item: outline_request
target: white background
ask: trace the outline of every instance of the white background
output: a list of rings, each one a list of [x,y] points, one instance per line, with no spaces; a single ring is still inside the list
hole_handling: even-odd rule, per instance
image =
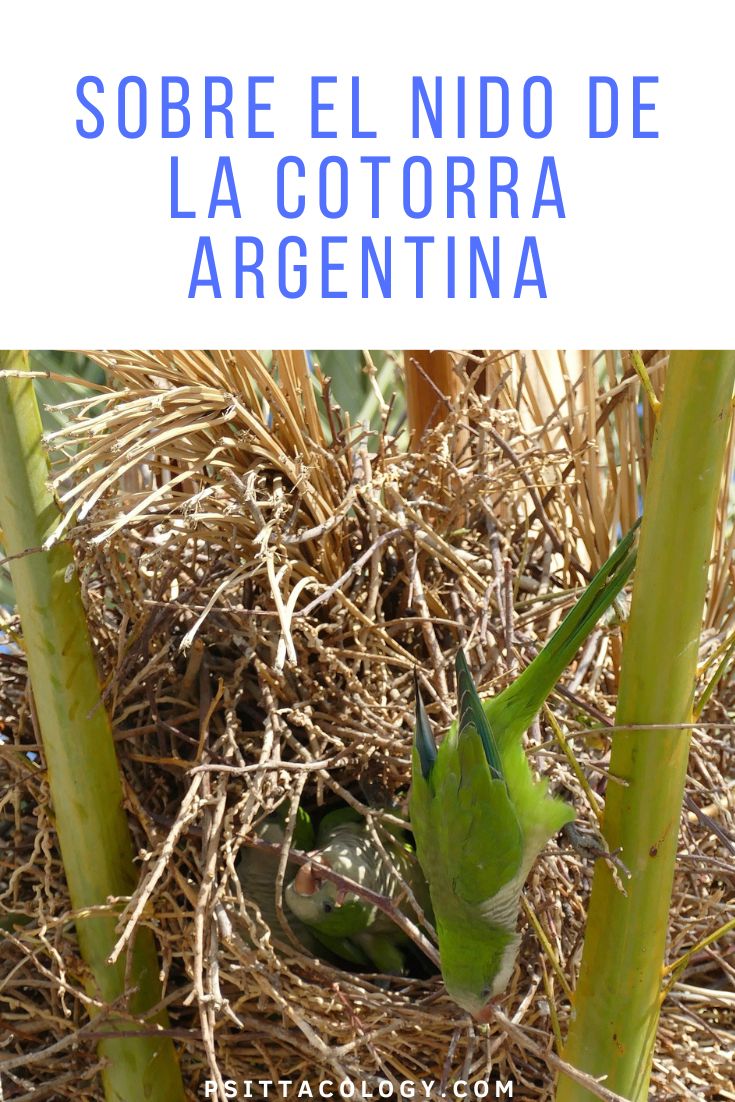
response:
[[[140,3],[6,4],[0,14],[0,340],[13,347],[613,347],[726,347],[735,341],[734,294],[732,23],[728,4],[551,3],[387,2]],[[431,256],[444,256],[443,238],[470,234],[501,237],[501,297],[447,300],[445,267],[426,265],[426,298],[415,300],[405,234],[432,234],[439,242]],[[367,171],[359,168],[359,156],[389,154],[399,169],[406,157],[422,154],[435,163],[435,212],[425,220],[408,220],[401,211],[400,171],[386,172],[380,221],[365,216]],[[410,138],[410,78],[445,76],[448,124],[444,141]],[[476,161],[478,218],[447,222],[441,201],[444,158],[458,153]],[[360,298],[359,237],[393,235],[393,299]],[[297,233],[310,243],[309,292],[297,301],[283,299],[271,274],[278,240]],[[336,153],[353,165],[349,216],[325,221],[316,208],[316,172],[320,159]],[[229,76],[235,88],[235,139],[204,141],[201,109],[204,74]],[[477,88],[480,75],[502,75],[511,87],[510,132],[504,139],[481,141],[477,135]],[[519,171],[520,220],[487,219],[487,163],[491,154],[516,158]],[[594,142],[587,137],[588,76],[611,75],[621,86],[619,135]],[[266,299],[234,299],[234,238],[238,234],[259,236],[266,247]],[[287,153],[307,161],[307,217],[286,223],[276,213],[274,165]],[[117,82],[128,73],[145,78],[149,91],[148,131],[140,140],[125,140],[116,131]],[[181,141],[160,139],[160,77],[185,76],[191,87],[192,131]],[[541,73],[553,85],[553,131],[537,142],[524,136],[520,112],[523,80]],[[103,79],[106,128],[101,138],[84,141],[76,133],[76,81],[88,73]],[[309,78],[316,74],[338,76],[333,117],[340,139],[309,139]],[[349,267],[333,281],[351,292],[347,300],[321,300],[317,241],[322,234],[346,234],[354,244],[340,251]],[[244,217],[205,218],[218,155],[232,157]],[[567,217],[529,220],[541,156],[555,156]],[[519,242],[527,232],[537,236],[549,298],[530,292],[513,301]],[[199,234],[212,235],[223,289],[219,302],[205,289],[190,301],[187,293]],[[247,137],[247,75],[274,75],[271,113],[258,117],[277,139],[255,141]],[[659,86],[643,90],[657,110],[643,115],[643,127],[659,129],[659,140],[632,140],[632,74],[659,76]],[[169,172],[171,154],[180,156],[182,205],[199,211],[197,220],[170,220]],[[351,76],[361,76],[362,124],[379,132],[376,140],[353,141],[349,134]],[[466,76],[468,120],[465,140],[451,138],[453,87],[458,73]]]

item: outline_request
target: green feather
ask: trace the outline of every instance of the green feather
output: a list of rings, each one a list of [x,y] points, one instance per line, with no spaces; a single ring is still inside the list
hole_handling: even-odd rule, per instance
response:
[[[364,932],[353,939],[364,952],[378,972],[389,975],[402,975],[405,971],[405,957],[401,946],[403,942],[391,936]]]
[[[429,778],[437,757],[437,747],[420,692],[418,676],[414,670],[414,682],[416,706],[416,729],[415,742],[420,762],[422,774],[425,780]]]
[[[458,717],[437,749],[418,688],[416,702],[416,730],[413,750],[410,813],[418,858],[428,881],[437,927],[443,976],[450,995],[466,1009],[479,1014],[489,998],[503,990],[511,974],[518,941],[515,929],[521,890],[530,867],[551,836],[574,818],[574,809],[563,800],[548,797],[546,780],[535,781],[521,739],[569,662],[630,576],[636,557],[634,528],[620,543],[540,653],[514,683],[498,695],[481,703],[463,653],[456,654]]]
[[[294,849],[306,851],[310,850],[315,843],[315,833],[311,818],[307,811],[300,805],[298,806],[292,842],[292,846]],[[284,826],[285,824],[285,814],[284,816]]]
[[[326,813],[320,821],[316,837],[316,847],[321,848],[328,844],[334,833],[335,828],[344,823],[364,823],[364,818],[360,813],[349,805],[345,805]]]
[[[496,780],[503,780],[502,763],[498,747],[490,725],[485,715],[463,652],[460,647],[456,656],[457,693],[459,714],[458,722],[461,743],[463,733],[472,730],[479,736],[490,771]]]
[[[454,830],[449,850],[459,843],[470,860],[455,861],[453,889],[465,901],[472,904],[481,903],[495,893],[498,886],[512,879],[519,871],[523,857],[523,833],[505,780],[495,776],[487,766],[484,746],[473,726],[459,731],[457,751],[459,763],[459,785],[456,795]]]
[[[368,969],[371,963],[370,959],[362,950],[354,939],[329,935],[322,930],[313,929],[314,935],[320,944],[334,956],[357,966],[362,969]]]

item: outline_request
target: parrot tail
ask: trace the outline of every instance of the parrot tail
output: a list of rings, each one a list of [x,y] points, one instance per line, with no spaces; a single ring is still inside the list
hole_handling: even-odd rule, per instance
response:
[[[523,719],[522,731],[527,729],[560,677],[595,625],[616,598],[628,580],[636,561],[636,539],[640,518],[620,542],[612,554],[594,576],[581,596],[540,652],[514,682],[495,698],[494,704],[502,707],[502,711]]]

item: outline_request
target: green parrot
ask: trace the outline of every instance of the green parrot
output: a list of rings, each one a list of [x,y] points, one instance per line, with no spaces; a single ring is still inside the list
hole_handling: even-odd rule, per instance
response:
[[[490,1016],[489,1000],[503,992],[512,974],[520,938],[515,929],[522,887],[537,856],[554,834],[576,817],[572,806],[547,794],[548,781],[534,781],[521,739],[580,645],[627,581],[636,560],[634,527],[620,543],[539,654],[510,686],[482,704],[461,649],[456,656],[458,717],[437,749],[416,680],[416,726],[413,752],[410,815],[418,859],[427,877],[436,922],[442,973],[448,994],[481,1022]]]
[[[285,902],[297,917],[312,930],[325,947],[362,968],[374,968],[386,974],[403,974],[405,970],[404,947],[408,939],[383,911],[362,897],[339,888],[332,881],[320,878],[317,869],[310,863],[303,866],[285,890]],[[401,882],[392,872],[376,848],[363,817],[351,808],[341,808],[325,816],[320,825],[316,849],[311,853],[315,860],[372,891],[395,901],[401,893]],[[427,886],[413,850],[401,833],[385,843],[392,861],[421,903],[429,905]]]
[[[246,897],[258,905],[263,920],[273,933],[285,939],[276,909],[275,887],[279,858],[278,852],[243,845],[237,865],[237,873]],[[292,842],[295,849],[309,850],[315,843],[315,834],[309,815],[303,808],[298,807]],[[270,843],[281,844],[284,838],[285,808],[275,812],[260,824],[256,832],[259,838]],[[319,947],[312,931],[294,917],[290,923],[292,931],[310,953],[317,955]]]

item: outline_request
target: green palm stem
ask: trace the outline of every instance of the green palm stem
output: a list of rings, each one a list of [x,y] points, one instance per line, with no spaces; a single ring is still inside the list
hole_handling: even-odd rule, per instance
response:
[[[690,740],[687,730],[621,731],[614,736],[610,772],[626,783],[609,783],[603,831],[610,849],[622,848],[622,858],[632,875],[622,894],[605,862],[598,862],[594,876],[581,969],[575,997],[575,1013],[564,1054],[565,1061],[596,1077],[605,1076],[605,1087],[635,1102],[646,1100],[662,992],[662,976],[679,825]],[[735,352],[674,352],[671,356],[646,492],[630,618],[625,638],[616,725],[679,724],[691,721],[699,644],[717,501],[721,484],[735,373]],[[595,1096],[563,1075],[558,1085],[557,1102],[583,1102]]]
[[[113,965],[107,961],[115,942],[119,904],[105,906],[108,897],[130,896],[137,882],[130,836],[122,804],[123,794],[109,719],[101,698],[95,660],[70,547],[63,542],[44,552],[41,546],[61,517],[49,487],[48,461],[43,448],[40,416],[24,353],[0,352],[0,393],[0,525],[12,575],[51,794],[54,817],[81,953],[88,970],[84,985],[92,997],[117,1008],[100,1018],[99,1031],[106,1035],[97,1048],[106,1063],[102,1075],[107,1102],[177,1102],[185,1097],[173,1041],[160,1030],[168,1025],[165,1011],[147,1012],[162,1001],[156,948],[150,929],[139,929],[128,958],[124,955]],[[133,1036],[114,1036],[122,1031]]]

